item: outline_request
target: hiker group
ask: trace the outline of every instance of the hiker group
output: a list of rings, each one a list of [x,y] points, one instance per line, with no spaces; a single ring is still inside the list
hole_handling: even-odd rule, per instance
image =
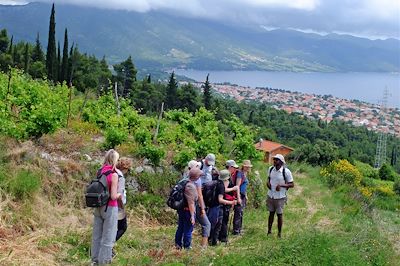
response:
[[[175,235],[175,249],[192,249],[192,234],[196,221],[201,225],[201,248],[205,248],[209,245],[213,246],[219,243],[227,243],[229,233],[236,235],[242,235],[243,213],[248,200],[247,193],[248,179],[252,166],[250,160],[244,160],[240,166],[233,160],[227,160],[224,165],[225,169],[219,171],[215,166],[216,158],[214,154],[208,154],[205,158],[199,161],[192,160],[188,163],[187,170],[183,173],[182,178],[172,190],[166,204],[178,212],[178,225]],[[94,218],[91,251],[91,257],[92,265],[110,264],[114,254],[113,249],[115,242],[123,235],[127,228],[127,221],[124,207],[126,203],[125,176],[132,166],[132,161],[127,158],[119,158],[119,153],[112,149],[106,153],[103,165],[97,174],[97,178],[88,185],[86,192],[86,205],[94,208]],[[268,234],[271,234],[275,213],[278,218],[278,237],[281,237],[281,233],[283,221],[283,210],[286,199],[286,190],[293,186],[293,178],[289,169],[284,166],[285,160],[282,155],[278,154],[273,157],[273,165],[267,171],[267,185],[269,189],[267,197],[267,207],[269,211],[268,226]]]
[[[192,234],[196,220],[201,226],[201,247],[205,248],[209,245],[214,246],[220,242],[227,243],[232,224],[232,235],[242,235],[243,212],[248,200],[247,194],[248,176],[252,167],[250,160],[244,160],[241,167],[233,160],[226,160],[225,169],[219,171],[215,166],[215,154],[209,154],[199,162],[194,160],[190,161],[181,181],[173,188],[167,202],[169,206],[177,210],[178,214],[178,225],[175,236],[175,248],[180,249],[191,249]],[[278,217],[278,237],[281,237],[283,221],[283,209],[286,202],[286,190],[293,186],[293,178],[290,170],[284,167],[285,159],[280,153],[273,157],[273,165],[268,170],[267,186],[269,189],[267,199],[267,206],[269,211],[268,228],[267,234],[271,235],[275,212]],[[233,215],[229,214],[233,211]]]

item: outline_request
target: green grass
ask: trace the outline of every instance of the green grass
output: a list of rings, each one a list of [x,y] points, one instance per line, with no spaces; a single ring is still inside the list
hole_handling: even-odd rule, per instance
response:
[[[258,209],[245,209],[244,224],[244,234],[240,236],[229,236],[229,243],[209,248],[202,252],[199,245],[200,237],[198,228],[194,231],[193,249],[189,251],[176,251],[173,247],[176,225],[162,225],[158,223],[150,224],[151,219],[147,217],[139,218],[141,214],[130,212],[127,232],[116,245],[117,256],[112,265],[250,265],[395,265],[400,259],[399,250],[394,249],[393,244],[398,241],[400,218],[398,213],[386,210],[378,210],[371,212],[363,210],[363,203],[355,200],[349,189],[343,189],[332,191],[319,179],[310,177],[304,173],[310,171],[315,173],[316,169],[295,170],[295,188],[290,190],[288,203],[285,208],[284,218],[283,239],[278,239],[276,235],[276,218],[272,236],[266,236],[268,214],[264,204]],[[90,230],[82,235],[73,232],[58,238],[54,238],[43,243],[57,243],[66,249],[57,258],[59,263],[71,263],[75,265],[85,265],[90,261],[87,253],[90,242]]]

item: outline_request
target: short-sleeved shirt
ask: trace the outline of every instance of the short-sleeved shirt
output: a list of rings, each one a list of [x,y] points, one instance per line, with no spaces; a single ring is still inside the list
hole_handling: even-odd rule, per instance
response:
[[[194,204],[196,203],[198,199],[198,195],[196,187],[194,183],[195,182],[190,181],[186,184],[184,194],[187,201],[188,205],[190,204]]]
[[[282,187],[281,186],[280,191],[276,191],[276,187],[279,183],[279,185],[284,185],[285,183],[285,179],[283,175],[283,166],[278,170],[277,171],[275,167],[273,167],[270,174],[268,168],[267,177],[269,174],[270,178],[271,189],[269,189],[268,194],[269,197],[274,199],[278,199],[285,198],[286,196],[287,189]],[[289,182],[293,182],[293,179],[291,171],[287,168],[285,168],[285,172],[286,180],[289,184]]]
[[[208,182],[212,181],[212,172],[213,166],[211,165],[206,165],[205,160],[202,160],[202,164],[201,169],[203,172],[203,174],[200,179],[201,179],[202,184],[204,184]]]
[[[216,186],[216,196],[213,200],[209,207],[214,207],[220,205],[218,198],[219,198],[219,195],[224,195],[225,191],[225,187],[223,181],[218,180]]]

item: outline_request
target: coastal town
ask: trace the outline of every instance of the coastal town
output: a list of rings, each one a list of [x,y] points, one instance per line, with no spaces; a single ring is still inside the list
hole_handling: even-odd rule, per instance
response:
[[[356,100],[351,100],[338,98],[331,95],[321,95],[309,94],[269,88],[258,88],[247,87],[229,84],[212,84],[212,88],[214,92],[223,96],[232,98],[238,101],[256,101],[266,103],[274,108],[284,110],[289,113],[298,113],[311,118],[320,119],[329,123],[334,119],[342,120],[350,123],[356,126],[362,126],[366,127],[370,130],[382,132],[400,137],[400,110],[397,108],[381,108],[380,105],[368,103]],[[194,86],[201,89],[203,83],[195,82]]]

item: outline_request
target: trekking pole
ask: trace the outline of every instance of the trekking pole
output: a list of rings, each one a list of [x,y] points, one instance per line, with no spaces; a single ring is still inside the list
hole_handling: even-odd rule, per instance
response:
[[[229,213],[228,222],[227,238],[226,241],[227,239],[226,243],[225,241],[226,245],[228,245],[229,237],[229,233],[231,228],[230,228],[232,223],[233,217],[235,215],[231,214],[231,210]],[[232,207],[232,212],[234,212],[234,208],[232,205],[231,209]]]

